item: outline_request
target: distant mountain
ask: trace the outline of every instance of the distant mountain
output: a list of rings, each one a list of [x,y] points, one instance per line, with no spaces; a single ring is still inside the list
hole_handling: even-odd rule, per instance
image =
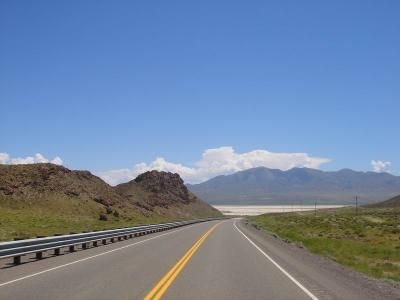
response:
[[[188,186],[191,191],[208,202],[214,204],[298,204],[315,203],[337,203],[348,204],[353,203],[355,194],[360,197],[360,202],[364,204],[381,201],[400,194],[400,178],[387,173],[365,172],[359,172],[348,169],[329,172],[306,168],[294,168],[287,171],[259,167],[224,176],[218,176],[202,183]]]
[[[375,208],[400,208],[400,195],[394,197],[384,201],[368,205],[368,207]]]

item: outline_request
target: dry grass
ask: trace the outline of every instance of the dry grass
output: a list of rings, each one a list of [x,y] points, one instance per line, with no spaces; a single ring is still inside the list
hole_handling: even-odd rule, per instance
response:
[[[330,210],[318,211],[316,216],[311,212],[301,212],[263,215],[248,218],[254,223],[268,231],[276,233],[280,237],[303,245],[314,253],[332,258],[337,262],[374,277],[386,279],[393,282],[400,283],[400,209],[385,209],[361,208],[356,215],[354,207]]]
[[[108,229],[144,224],[155,223],[166,221],[166,219],[158,216],[150,216],[146,217],[136,213],[131,210],[120,210],[121,213],[119,217],[109,214],[107,221],[99,221],[99,214],[104,212],[100,205],[89,201],[83,202],[79,200],[63,199],[51,199],[51,201],[39,201],[44,203],[37,201],[31,205],[27,204],[16,203],[12,206],[0,201],[0,241],[29,238],[40,236],[48,236],[56,234],[66,234],[72,232],[78,232]]]

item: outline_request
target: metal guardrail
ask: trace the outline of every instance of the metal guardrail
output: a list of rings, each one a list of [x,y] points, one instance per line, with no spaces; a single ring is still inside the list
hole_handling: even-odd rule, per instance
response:
[[[36,254],[36,259],[43,259],[43,252],[54,250],[54,255],[60,255],[63,248],[68,248],[69,253],[77,250],[77,246],[81,245],[81,249],[88,249],[91,243],[93,247],[99,246],[99,242],[104,245],[106,245],[108,240],[111,243],[151,233],[163,231],[187,225],[203,222],[221,219],[222,218],[210,218],[208,219],[199,219],[184,221],[149,225],[92,232],[57,236],[31,239],[7,242],[0,243],[0,259],[13,258],[13,263],[16,265],[20,264],[22,256],[34,253]]]

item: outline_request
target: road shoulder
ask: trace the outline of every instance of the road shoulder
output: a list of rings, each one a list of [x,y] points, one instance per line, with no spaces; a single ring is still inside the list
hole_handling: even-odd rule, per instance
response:
[[[400,299],[400,289],[394,287],[390,284],[383,281],[371,278],[338,264],[330,259],[316,255],[303,248],[291,243],[286,242],[271,234],[256,228],[243,219],[237,222],[237,226],[255,243],[298,280],[306,286],[321,299],[358,299],[363,300],[372,299],[392,299],[396,300]]]

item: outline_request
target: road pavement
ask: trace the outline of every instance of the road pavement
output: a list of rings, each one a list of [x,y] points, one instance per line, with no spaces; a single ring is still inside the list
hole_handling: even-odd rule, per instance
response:
[[[34,260],[18,266],[12,266],[3,262],[0,271],[0,299],[62,300],[85,299],[107,300],[114,299],[228,299],[232,300],[259,299],[315,299],[372,299],[400,299],[399,290],[369,279],[341,267],[308,253],[303,249],[297,249],[246,225],[238,219],[231,219],[196,224],[164,232],[156,233],[112,244],[36,261]]]

